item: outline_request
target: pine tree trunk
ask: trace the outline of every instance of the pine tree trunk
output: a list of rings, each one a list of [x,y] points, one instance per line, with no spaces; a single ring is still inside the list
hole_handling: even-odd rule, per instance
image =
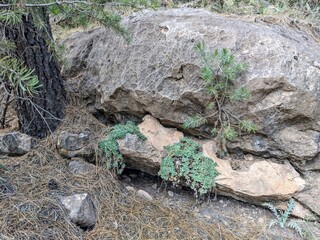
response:
[[[38,76],[39,82],[41,86],[39,89],[39,93],[31,97],[21,91],[16,98],[15,108],[19,119],[21,131],[32,136],[42,138],[46,136],[57,128],[64,116],[64,110],[66,102],[66,95],[61,75],[59,66],[49,50],[48,46],[49,42],[48,39],[52,38],[51,28],[50,28],[48,15],[45,8],[39,8],[36,13],[43,21],[45,27],[41,30],[37,29],[30,14],[23,16],[22,22],[19,27],[7,27],[5,33],[8,40],[13,41],[16,45],[16,56],[20,59],[31,69],[35,69],[34,73]]]

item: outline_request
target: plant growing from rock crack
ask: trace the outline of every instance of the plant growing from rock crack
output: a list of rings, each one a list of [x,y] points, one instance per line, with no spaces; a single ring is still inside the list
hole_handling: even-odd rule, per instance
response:
[[[285,228],[286,226],[293,229],[302,237],[303,237],[303,232],[301,228],[296,221],[290,220],[288,223],[287,221],[295,206],[295,203],[293,199],[290,199],[288,203],[287,202],[287,207],[285,211],[279,210],[277,210],[273,204],[269,203],[264,203],[263,206],[265,206],[269,208],[274,215],[275,215],[276,219],[270,221],[269,226],[269,230],[272,226],[276,225],[278,225],[282,228]]]
[[[203,155],[201,145],[187,138],[183,138],[180,142],[165,147],[166,152],[166,156],[162,159],[160,167],[159,176],[164,180],[173,182],[174,186],[183,183],[195,191],[195,196],[198,200],[198,197],[211,191],[215,189],[215,178],[220,173],[216,170],[217,164],[212,159],[208,158]]]
[[[242,120],[226,109],[225,104],[229,101],[245,101],[250,97],[250,93],[244,85],[237,88],[234,87],[234,83],[239,73],[245,70],[246,66],[243,64],[236,62],[234,57],[227,48],[216,50],[212,53],[208,53],[205,48],[204,43],[200,43],[195,47],[202,59],[203,65],[200,70],[200,75],[203,80],[206,91],[211,96],[211,102],[206,107],[209,112],[207,116],[198,115],[190,117],[185,121],[183,127],[186,128],[195,128],[207,123],[208,118],[214,118],[215,121],[211,133],[215,137],[217,137],[220,150],[220,158],[227,154],[226,143],[227,140],[235,140],[238,136],[238,132],[243,131],[249,133],[254,133],[256,130],[256,126],[251,120]]]
[[[106,131],[107,135],[107,137],[103,140],[98,143],[98,148],[104,152],[107,160],[107,166],[109,170],[115,170],[117,174],[121,175],[124,169],[125,165],[123,161],[123,157],[119,150],[118,142],[116,141],[125,137],[127,133],[134,134],[138,135],[140,139],[145,140],[146,140],[146,137],[140,132],[138,127],[133,123],[134,122],[129,121],[124,125],[120,124],[116,125],[109,130]]]

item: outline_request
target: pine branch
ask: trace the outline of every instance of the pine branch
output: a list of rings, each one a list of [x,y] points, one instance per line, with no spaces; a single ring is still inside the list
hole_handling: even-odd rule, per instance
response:
[[[23,64],[17,59],[7,56],[1,59],[0,60],[0,67],[2,70],[0,77],[0,81],[1,80],[8,83],[11,87],[16,89],[17,93],[19,88],[21,91],[26,92],[30,95],[37,94],[37,89],[40,87],[38,77],[32,73],[34,73],[34,71],[23,66]]]
[[[102,7],[105,6],[133,6],[133,4],[123,3],[119,2],[115,3],[116,2],[110,2],[101,4],[90,1],[52,1],[54,2],[42,3],[21,3],[13,4],[15,3],[0,4],[0,8],[3,7],[3,8],[12,7],[25,7],[29,8],[36,7],[48,7],[56,5],[61,6],[65,5],[69,5],[84,4],[90,6],[94,5]]]
[[[185,129],[194,128],[198,127],[206,123],[207,122],[206,118],[201,116],[202,115],[195,115],[197,116],[186,118],[188,119],[184,122],[183,126]]]
[[[10,7],[14,6],[19,7],[47,7],[55,5],[65,5],[82,4],[90,5],[94,4],[94,3],[86,1],[53,1],[55,2],[41,3],[19,3],[15,4],[11,3],[5,4],[0,4],[0,7]]]

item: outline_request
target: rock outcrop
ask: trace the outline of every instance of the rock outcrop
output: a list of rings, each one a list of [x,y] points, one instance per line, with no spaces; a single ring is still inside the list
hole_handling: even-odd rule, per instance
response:
[[[272,24],[259,21],[247,21],[216,15],[204,10],[184,8],[161,11],[145,11],[124,19],[122,23],[132,35],[132,42],[127,42],[119,35],[108,29],[98,28],[89,31],[74,34],[64,41],[68,54],[69,67],[64,72],[69,92],[77,93],[87,100],[88,108],[96,115],[113,115],[119,118],[124,116],[141,118],[146,114],[150,114],[160,120],[163,124],[179,128],[187,117],[197,114],[204,114],[208,98],[203,89],[202,81],[199,77],[199,69],[201,61],[194,48],[199,41],[204,41],[208,48],[212,50],[224,47],[230,49],[238,60],[248,65],[248,69],[237,81],[236,85],[246,85],[251,92],[252,98],[246,103],[234,103],[227,106],[232,112],[255,121],[259,128],[258,135],[244,136],[228,147],[231,151],[240,147],[243,151],[268,158],[287,159],[295,164],[306,164],[314,161],[319,152],[320,108],[320,69],[319,65],[320,47],[314,37],[297,28]],[[206,135],[207,129],[204,125],[197,134]]]
[[[237,140],[228,143],[228,151],[240,154],[244,159],[215,160],[219,165],[220,176],[216,180],[220,193],[251,202],[256,202],[287,199],[293,196],[314,212],[319,213],[317,204],[313,204],[319,192],[317,185],[320,167],[320,64],[320,47],[313,35],[293,26],[275,24],[216,15],[202,9],[172,9],[163,11],[145,11],[125,18],[122,23],[132,35],[132,41],[128,42],[111,30],[100,28],[74,34],[63,40],[68,52],[69,67],[64,69],[67,89],[85,99],[89,110],[99,118],[108,117],[107,121],[114,117],[118,121],[128,118],[141,120],[147,113],[158,119],[164,125],[179,128],[188,117],[198,114],[206,114],[206,106],[210,100],[204,90],[202,81],[199,76],[201,61],[194,48],[199,41],[203,41],[210,50],[225,48],[229,48],[239,61],[248,65],[247,70],[236,81],[236,86],[245,85],[251,91],[251,99],[246,102],[227,104],[226,108],[238,116],[253,120],[259,126],[256,134],[240,136]],[[131,144],[135,136],[128,136],[119,142],[122,153],[140,163],[151,173],[158,172],[154,168],[159,162],[163,145],[159,140],[165,139],[164,134],[157,138],[152,133],[159,123],[153,123],[147,141]],[[208,124],[188,133],[206,136],[214,119],[209,119]],[[204,140],[204,149],[214,159],[214,143]],[[304,180],[294,168],[298,168],[307,176],[314,176]],[[152,163],[148,162],[149,156],[157,156]]]
[[[286,161],[282,164],[269,160],[254,158],[250,160],[220,159],[216,157],[216,148],[215,141],[194,139],[202,145],[204,154],[219,164],[217,168],[220,174],[216,179],[217,190],[220,195],[228,196],[248,202],[259,204],[270,201],[286,201],[298,193],[304,190],[306,183],[300,176],[298,172]],[[119,141],[119,149],[126,159],[127,163],[131,166],[135,166],[140,170],[147,171],[148,173],[156,175],[160,169],[161,157],[159,156],[164,156],[164,147],[177,142],[183,137],[183,133],[173,129],[166,129],[154,118],[147,115],[139,126],[140,130],[144,135],[148,135],[148,140],[143,143],[143,152],[140,144],[134,144],[135,141],[128,141],[136,135],[131,135]],[[131,151],[127,151],[126,143],[132,142]],[[163,138],[171,141],[161,141],[158,137],[160,134]],[[306,213],[307,211],[300,210],[300,212]],[[157,155],[156,162],[154,156]],[[237,167],[234,166],[237,162]]]

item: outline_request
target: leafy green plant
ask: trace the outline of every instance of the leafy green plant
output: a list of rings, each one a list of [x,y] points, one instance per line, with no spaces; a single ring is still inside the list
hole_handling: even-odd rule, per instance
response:
[[[202,59],[202,66],[200,70],[200,77],[203,79],[206,92],[210,95],[211,99],[210,103],[206,107],[209,114],[205,116],[198,115],[187,118],[183,126],[185,128],[195,128],[207,123],[209,118],[214,124],[211,132],[214,137],[217,137],[220,149],[224,154],[227,154],[226,145],[226,140],[235,140],[240,132],[254,133],[257,129],[255,124],[249,120],[242,120],[230,112],[225,106],[227,102],[238,101],[245,101],[250,97],[250,93],[245,86],[235,87],[235,81],[240,73],[246,69],[246,65],[236,62],[234,57],[227,48],[216,50],[212,53],[207,52],[203,43],[198,43],[196,48]]]
[[[119,150],[118,142],[116,141],[125,137],[127,133],[134,134],[138,135],[139,139],[146,140],[146,137],[140,132],[138,127],[133,123],[134,122],[129,121],[124,125],[120,124],[116,125],[109,130],[106,131],[107,135],[107,137],[103,140],[98,143],[98,148],[103,151],[107,160],[107,166],[109,170],[115,170],[117,174],[121,175],[124,169],[125,165],[123,161],[123,157]]]
[[[287,222],[289,217],[293,210],[295,206],[295,203],[293,199],[290,199],[288,203],[287,202],[287,207],[285,211],[281,210],[277,210],[273,204],[269,203],[264,203],[263,205],[269,208],[274,215],[275,215],[276,219],[270,221],[269,225],[269,229],[275,225],[279,225],[281,228],[285,228],[286,226],[293,229],[302,237],[303,237],[303,233],[302,229],[296,221],[292,220],[291,220],[288,222]]]
[[[166,152],[166,156],[162,159],[159,173],[158,173],[161,178],[167,181],[171,181],[175,185],[184,184],[194,190],[196,198],[211,191],[215,188],[215,178],[220,173],[216,170],[217,164],[213,160],[204,156],[200,144],[197,143],[187,138],[183,138],[180,142],[165,147]]]

